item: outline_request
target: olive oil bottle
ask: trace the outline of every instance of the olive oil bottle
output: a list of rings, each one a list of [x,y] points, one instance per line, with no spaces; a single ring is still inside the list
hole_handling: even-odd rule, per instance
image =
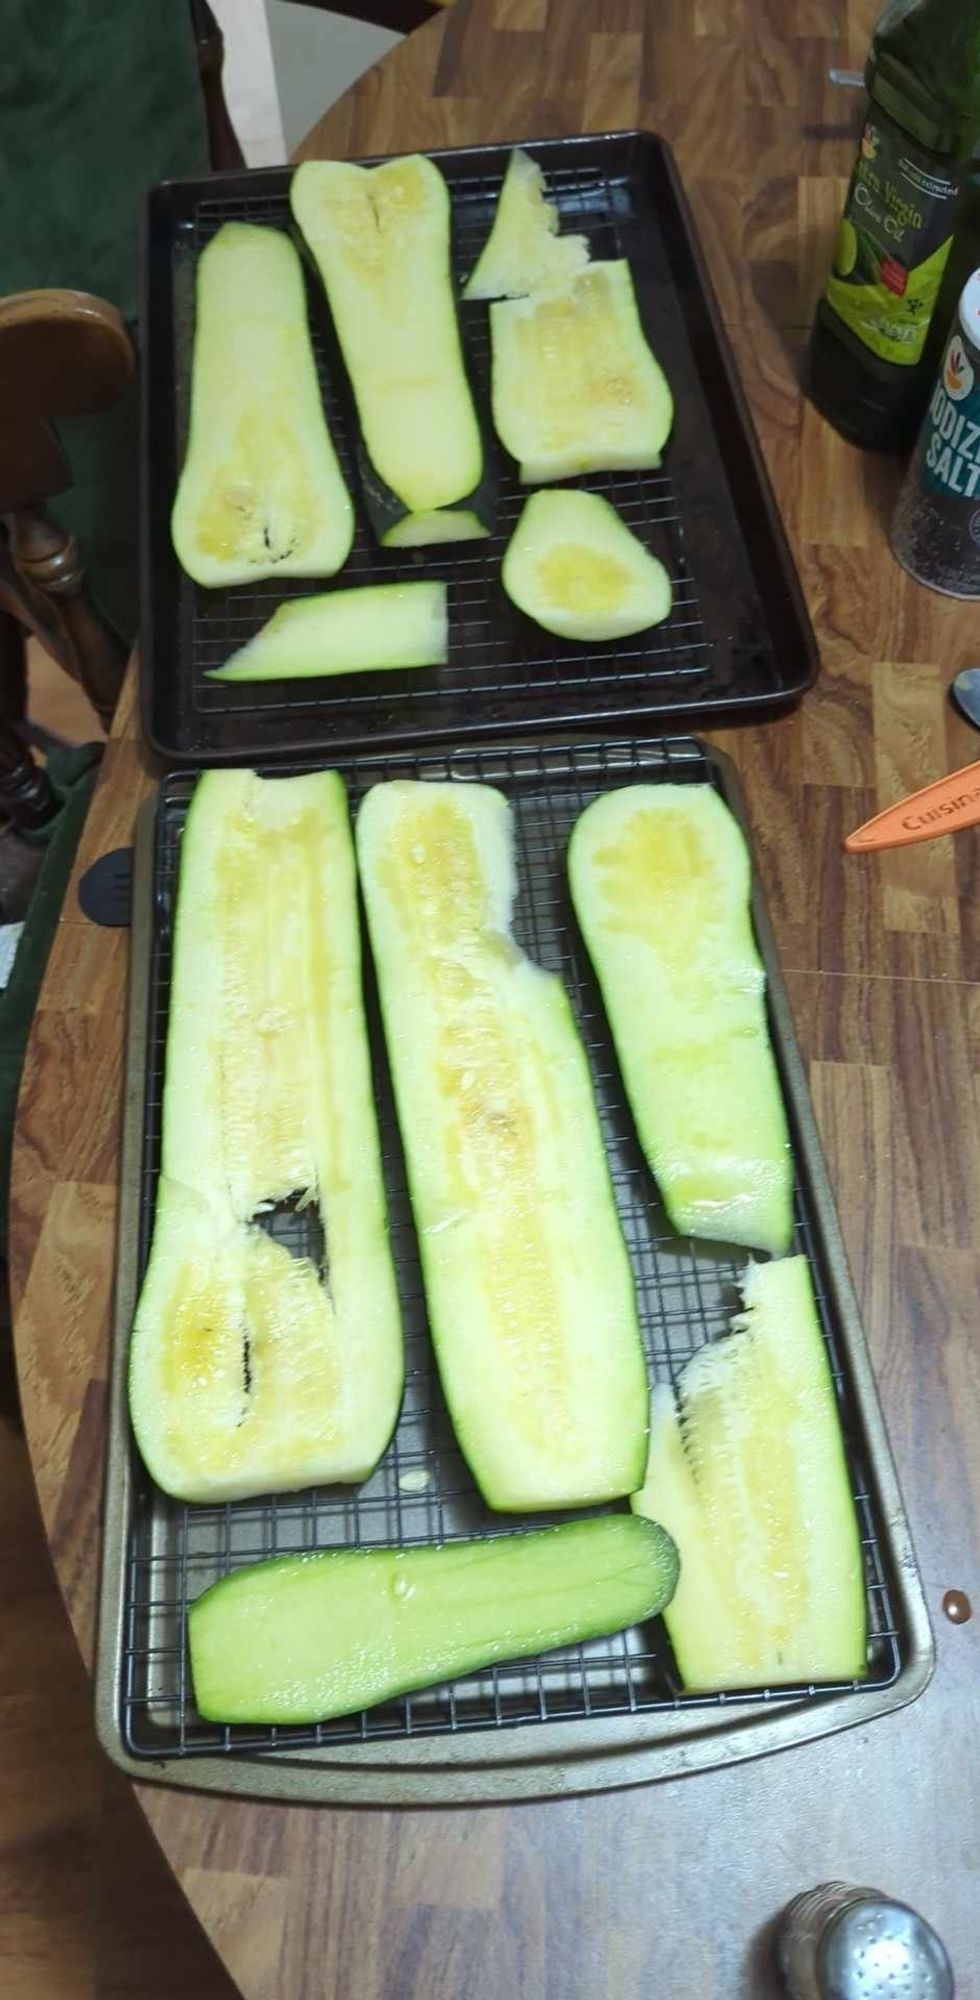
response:
[[[975,219],[968,214],[980,164],[980,0],[890,0],[875,29],[865,73],[869,104],[824,295],[818,306],[807,361],[807,388],[814,402],[844,435],[867,448],[900,449],[913,439],[931,386],[937,343],[941,346],[958,294],[942,282],[957,233]]]

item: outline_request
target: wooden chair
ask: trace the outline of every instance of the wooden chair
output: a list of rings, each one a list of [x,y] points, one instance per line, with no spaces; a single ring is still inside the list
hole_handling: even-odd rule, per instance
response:
[[[79,291],[46,290],[19,293],[0,300],[0,813],[26,832],[47,823],[58,807],[47,773],[35,762],[23,732],[27,700],[25,634],[32,633],[65,671],[83,688],[104,726],[112,721],[128,649],[95,609],[86,593],[83,553],[46,509],[46,502],[71,485],[71,466],[52,426],[62,417],[94,414],[113,405],[133,375],[134,354],[121,314],[105,301]],[[208,0],[189,0],[213,168],[230,170],[245,164],[230,120],[222,89],[223,38]]]
[[[52,816],[58,806],[45,771],[36,764],[18,726],[25,720],[26,686],[24,635],[30,632],[84,690],[101,721],[109,727],[118,696],[128,650],[97,613],[86,594],[83,562],[76,540],[52,519],[44,503],[71,484],[70,466],[51,424],[60,417],[97,413],[113,404],[127,385],[134,368],[133,349],[121,316],[113,306],[82,292],[44,290],[0,300],[0,560],[0,807],[19,828],[36,828]]]
[[[103,723],[110,723],[124,672],[126,649],[86,596],[83,557],[74,538],[54,521],[44,504],[72,483],[69,464],[52,426],[59,417],[95,413],[108,407],[123,393],[134,368],[133,350],[122,319],[114,307],[86,293],[50,290],[22,293],[0,300],[0,625],[0,813],[24,831],[43,825],[58,809],[49,779],[33,758],[22,731],[26,704],[24,633],[33,633],[61,666],[81,685]],[[221,171],[243,166],[243,155],[229,116],[222,88],[224,46],[221,31],[208,0],[189,0],[213,167]],[[432,17],[449,0],[305,0],[405,33]]]

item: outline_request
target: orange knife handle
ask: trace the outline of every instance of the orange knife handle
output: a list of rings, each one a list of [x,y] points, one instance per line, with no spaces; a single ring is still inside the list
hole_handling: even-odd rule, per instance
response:
[[[914,844],[980,824],[980,762],[975,762],[902,799],[873,817],[844,839],[843,848],[848,853],[864,853]]]

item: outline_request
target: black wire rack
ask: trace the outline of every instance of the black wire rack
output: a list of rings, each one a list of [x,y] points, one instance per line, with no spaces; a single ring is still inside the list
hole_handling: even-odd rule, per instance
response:
[[[511,1532],[530,1523],[487,1511],[461,1458],[441,1396],[428,1332],[415,1238],[374,993],[367,994],[391,1234],[406,1335],[406,1393],[394,1439],[374,1477],[358,1490],[320,1489],[227,1505],[186,1507],[167,1500],[152,1484],[133,1451],[133,1502],[125,1570],[120,1724],[124,1746],[137,1759],[318,1748],[667,1709],[738,1708],[750,1702],[820,1701],[850,1691],[855,1701],[898,1680],[906,1653],[885,1523],[879,1516],[868,1451],[832,1308],[815,1199],[800,1173],[795,1195],[795,1248],[808,1257],[839,1401],[864,1550],[870,1633],[867,1677],[844,1687],[776,1689],[702,1697],[682,1695],[664,1628],[658,1621],[606,1639],[491,1670],[316,1727],[227,1727],[205,1722],[194,1709],[187,1654],[187,1608],[215,1579],[259,1558],[317,1549],[415,1543]],[[727,1332],[747,1253],[677,1236],[663,1215],[632,1128],[600,1001],[571,910],[564,864],[570,828],[590,800],[610,786],[633,781],[719,782],[717,768],[691,739],[572,747],[543,746],[365,756],[342,762],[353,811],[367,786],[389,776],[447,778],[496,784],[514,807],[519,885],[514,930],[526,952],[565,980],[590,1061],[619,1213],[631,1257],[650,1376],[673,1379],[699,1346]],[[141,1269],[148,1251],[158,1170],[173,910],[181,833],[194,781],[188,774],[166,780],[158,807],[141,1204]],[[262,1217],[263,1226],[300,1255],[323,1256],[317,1213],[285,1207]],[[771,1024],[800,1165],[796,1101],[776,1015]]]
[[[446,581],[449,595],[450,658],[440,669],[249,685],[215,683],[206,677],[258,631],[280,602],[331,586],[311,580],[275,580],[220,590],[202,590],[181,572],[170,542],[169,515],[188,428],[196,266],[200,252],[224,222],[238,219],[290,229],[288,172],[276,171],[167,185],[151,195],[145,244],[144,560],[141,659],[144,721],[150,741],[165,755],[187,761],[237,759],[412,740],[460,740],[473,733],[657,716],[714,715],[784,705],[802,692],[816,673],[816,645],[669,152],[649,134],[535,144],[565,229],[587,233],[594,258],[629,258],[644,323],[674,391],[675,423],[662,472],[598,474],[577,483],[604,495],[672,576],[673,608],[665,624],[627,641],[585,647],[547,635],[510,604],[500,580],[501,559],[528,492],[491,433],[489,311],[483,302],[461,307],[462,339],[498,494],[495,532],[487,540],[406,551],[380,549],[362,516],[356,461],[357,424],[319,279],[306,272],[310,323],[325,408],[357,514],[354,547],[335,584],[346,586],[425,577]],[[510,149],[493,147],[437,155],[452,195],[455,277],[465,280],[489,230]]]

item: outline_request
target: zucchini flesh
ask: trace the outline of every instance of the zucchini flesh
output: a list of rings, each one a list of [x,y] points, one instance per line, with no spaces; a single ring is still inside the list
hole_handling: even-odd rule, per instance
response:
[[[293,175],[291,207],[322,278],[358,411],[363,443],[362,472],[366,505],[379,540],[401,546],[426,539],[469,538],[492,527],[492,509],[485,485],[482,439],[463,360],[450,265],[450,205],[445,181],[432,160],[413,155],[369,169],[340,162],[306,162]],[[439,533],[427,532],[427,517],[438,516]]]
[[[665,568],[630,531],[610,503],[597,495],[575,490],[557,489],[536,493],[526,501],[503,559],[502,578],[507,594],[519,608],[545,630],[579,642],[614,640],[645,630],[669,616],[672,588]]]
[[[475,512],[457,508],[402,515],[379,537],[387,548],[430,546],[448,542],[459,542],[486,538],[492,524],[492,508],[484,520]]]
[[[494,1664],[609,1634],[660,1612],[676,1584],[677,1556],[669,1537],[655,1524],[623,1513],[531,1533],[439,1545],[328,1552],[272,1560],[237,1571],[213,1586],[190,1607],[188,1627],[195,1700],[201,1715],[214,1721],[283,1724],[323,1721]]]
[[[672,423],[673,407],[669,386],[643,334],[628,262],[618,260],[590,264],[562,290],[529,298],[497,301],[490,306],[493,416],[498,436],[518,465],[524,484],[543,484],[604,469],[643,469],[657,466]]]
[[[195,581],[208,588],[239,584],[274,576],[332,576],[347,559],[353,536],[353,512],[326,423],[307,324],[304,286],[299,256],[288,236],[274,229],[241,223],[225,223],[198,260],[189,439],[172,516],[172,537],[180,564]]]
[[[647,1479],[632,1503],[634,1509],[663,1523],[678,1545],[682,1570],[666,1622],[685,1687],[698,1691],[853,1680],[866,1672],[867,1612],[861,1544],[828,1360],[804,1257],[749,1267],[743,1286],[745,1312],[735,1319],[731,1336],[701,1349],[680,1375],[678,1397],[664,1384],[655,1390]]]
[[[792,1231],[792,1162],[779,1079],[767,1033],[765,975],[751,928],[749,855],[737,821],[711,786],[660,784],[628,787],[605,794],[588,807],[574,829],[569,851],[569,875],[575,910],[598,978],[638,1134],[671,1221],[678,1231],[780,1253],[788,1247]]]
[[[220,681],[250,682],[336,675],[356,672],[420,668],[444,663],[448,658],[447,588],[445,584],[424,581],[351,588],[289,601],[280,605],[258,634],[207,677]]]
[[[583,235],[559,236],[558,209],[545,198],[545,180],[542,170],[522,147],[511,152],[490,235],[461,296],[467,301],[521,296],[567,284],[589,261],[588,241]]]
[[[369,1475],[388,1443],[400,1403],[403,1369],[400,1315],[389,1248],[361,987],[356,879],[344,788],[336,772],[278,781],[233,769],[207,773],[197,786],[183,836],[166,1056],[162,1156],[151,1253],[133,1324],[129,1406],[140,1451],[159,1486],[186,1501],[212,1502]],[[264,1208],[317,1201],[326,1241],[326,1273],[266,1235],[253,1220]]]
[[[647,1391],[630,1267],[619,1224],[585,1056],[562,983],[522,955],[509,932],[515,881],[510,810],[500,792],[474,784],[395,781],[370,790],[357,815],[357,851],[440,1376],[459,1444],[489,1506],[517,1510],[581,1506],[621,1496],[639,1484],[645,1457]]]

